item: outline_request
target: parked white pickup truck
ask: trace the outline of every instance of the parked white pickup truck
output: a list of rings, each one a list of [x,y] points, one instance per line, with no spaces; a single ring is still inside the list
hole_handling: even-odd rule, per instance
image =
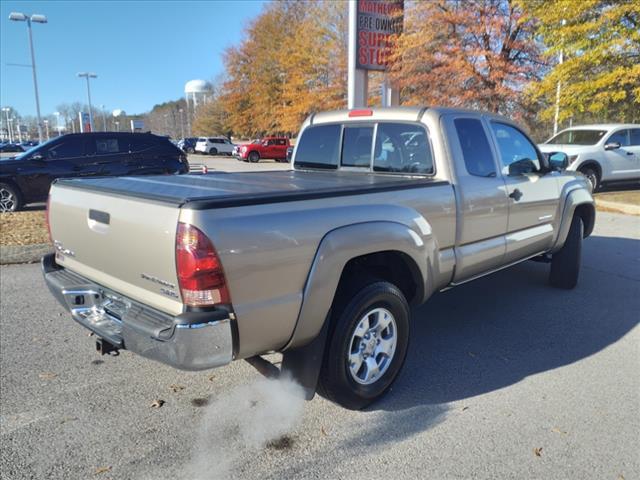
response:
[[[44,275],[49,288],[77,322],[97,334],[99,350],[126,349],[182,369],[195,370],[222,366],[236,359],[246,359],[266,374],[278,370],[259,355],[272,352],[283,352],[282,370],[293,375],[312,397],[315,391],[348,408],[364,408],[388,390],[403,365],[410,336],[410,306],[424,303],[432,294],[531,258],[550,262],[550,284],[573,289],[579,277],[581,241],[592,232],[595,220],[594,203],[583,175],[559,171],[566,167],[566,155],[545,156],[519,127],[506,118],[485,113],[439,108],[392,108],[330,112],[311,115],[303,124],[293,157],[294,170],[245,173],[57,180],[50,192],[48,219],[56,253],[43,258]]]
[[[596,125],[575,126],[560,132],[539,147],[543,153],[560,151],[568,155],[569,159],[568,171],[577,171],[586,176],[590,183],[593,191],[597,191],[603,183],[640,181],[640,124],[602,124]]]

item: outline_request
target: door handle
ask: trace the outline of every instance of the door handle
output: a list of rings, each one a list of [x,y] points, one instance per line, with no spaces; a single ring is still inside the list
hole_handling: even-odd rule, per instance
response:
[[[511,198],[515,200],[515,201],[519,201],[523,195],[521,191],[517,188],[508,196]]]
[[[629,151],[628,151],[625,153],[629,156],[633,156],[634,154],[633,152]]]

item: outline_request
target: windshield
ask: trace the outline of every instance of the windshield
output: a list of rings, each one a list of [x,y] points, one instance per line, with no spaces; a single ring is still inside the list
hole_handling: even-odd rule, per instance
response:
[[[547,144],[578,145],[596,145],[607,132],[606,130],[587,130],[581,129],[579,130],[566,130],[560,133],[546,142]]]
[[[26,158],[36,152],[40,151],[44,149],[49,145],[53,143],[59,139],[61,137],[55,137],[37,146],[29,148],[28,150],[16,156],[15,159],[19,160],[22,159]]]

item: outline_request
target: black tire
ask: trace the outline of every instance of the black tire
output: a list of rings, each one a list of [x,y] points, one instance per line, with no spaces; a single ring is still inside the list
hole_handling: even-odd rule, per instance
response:
[[[209,154],[212,155],[217,155],[218,152],[216,148],[212,148],[209,150]]]
[[[260,158],[259,152],[253,151],[249,153],[248,157],[248,161],[252,163],[256,163],[259,162]]]
[[[595,167],[589,166],[584,167],[580,168],[579,172],[583,174],[592,185],[592,192],[595,192],[599,190],[601,181],[600,175]]]
[[[21,210],[23,206],[23,199],[20,191],[15,187],[11,184],[5,183],[0,183],[0,212],[15,212]]]
[[[328,339],[318,384],[318,394],[348,409],[357,410],[366,407],[384,395],[392,385],[404,363],[408,347],[410,310],[404,295],[395,285],[384,281],[374,281],[356,291],[338,292],[343,300],[337,299],[332,308],[331,320],[332,329]],[[356,340],[355,332],[362,319],[377,309],[384,309],[393,316],[396,340],[394,352],[389,356],[377,356],[387,362],[378,378],[373,377],[370,383],[364,384],[355,380],[356,374],[352,374],[349,358],[350,351],[359,356],[361,351],[367,358],[366,351],[362,345],[366,342],[376,342],[375,338]],[[367,362],[360,360],[364,369],[368,370]],[[352,349],[360,341],[360,348]],[[379,339],[383,338],[382,330],[379,334]],[[393,330],[386,330],[388,335]],[[370,354],[371,359],[376,357]]]
[[[551,266],[549,280],[550,284],[555,287],[565,289],[573,289],[577,284],[580,270],[582,243],[584,231],[584,226],[581,217],[576,215],[573,218],[567,238],[562,248],[552,256]]]

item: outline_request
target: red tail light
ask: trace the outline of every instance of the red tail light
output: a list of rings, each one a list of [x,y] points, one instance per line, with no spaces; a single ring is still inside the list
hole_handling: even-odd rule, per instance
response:
[[[178,279],[183,301],[185,305],[197,307],[212,306],[218,304],[227,304],[231,302],[222,266],[218,256],[209,238],[197,228],[189,224],[179,223],[177,231],[176,244],[176,258]]]
[[[50,199],[51,201],[50,194],[47,199],[45,217],[46,225],[50,242],[53,243],[53,240],[51,232],[50,221]]]

